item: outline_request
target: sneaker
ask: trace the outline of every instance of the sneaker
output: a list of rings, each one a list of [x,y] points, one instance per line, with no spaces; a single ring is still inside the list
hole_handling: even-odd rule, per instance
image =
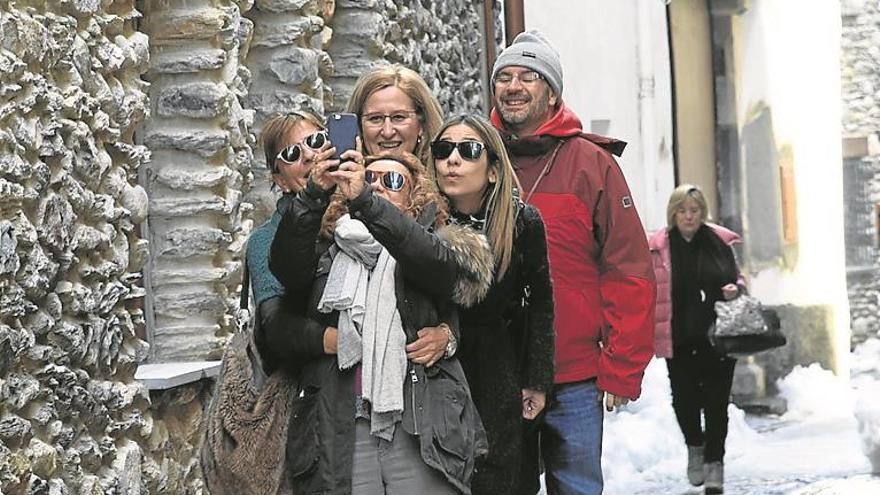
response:
[[[705,479],[704,464],[704,446],[688,446],[688,456],[687,477],[689,482],[694,486],[699,486],[703,485]]]
[[[705,495],[714,495],[723,494],[724,467],[722,462],[713,462],[705,464]]]

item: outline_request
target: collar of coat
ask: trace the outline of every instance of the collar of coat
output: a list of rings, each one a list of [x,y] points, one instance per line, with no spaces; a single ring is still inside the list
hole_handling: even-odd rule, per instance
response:
[[[490,118],[494,126],[499,130],[509,151],[516,156],[536,156],[545,154],[553,148],[560,140],[578,136],[593,143],[618,157],[622,155],[627,143],[618,139],[590,133],[584,133],[581,121],[574,112],[562,102],[553,116],[541,125],[534,135],[526,136],[518,136],[506,129],[496,108],[491,109]]]

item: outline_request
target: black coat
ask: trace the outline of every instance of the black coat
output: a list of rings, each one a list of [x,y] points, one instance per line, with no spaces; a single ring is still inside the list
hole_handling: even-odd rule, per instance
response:
[[[475,306],[462,311],[460,319],[462,337],[459,356],[489,440],[489,456],[478,463],[473,485],[473,494],[511,494],[531,477],[522,475],[526,468],[531,476],[538,466],[524,466],[524,454],[537,454],[538,445],[524,445],[524,421],[522,417],[522,388],[549,392],[553,383],[555,339],[553,324],[554,307],[544,226],[538,210],[530,205],[521,205],[513,246],[512,261],[504,277],[493,282],[486,298]],[[528,309],[523,311],[521,303],[526,285],[529,289]]]
[[[296,494],[350,493],[355,423],[354,370],[339,370],[336,355],[322,355],[303,360],[298,366],[299,391],[294,403],[289,432],[288,462]],[[452,301],[463,280],[469,278],[444,238],[431,232],[427,226],[433,218],[433,208],[423,216],[428,220],[420,225],[365,187],[364,192],[348,204],[351,215],[365,224],[373,235],[397,261],[395,280],[399,312],[408,343],[416,341],[418,329],[446,322],[457,328],[457,307]],[[443,359],[429,369],[410,362],[404,387],[405,407],[400,427],[419,438],[422,456],[426,464],[444,473],[449,483],[468,495],[476,457],[487,449],[484,430],[474,407],[463,371],[457,359]],[[329,198],[321,191],[311,186],[293,201],[283,217],[272,247],[269,266],[288,291],[288,297],[306,301],[306,314],[326,327],[337,325],[338,313],[324,314],[316,310],[332,262],[323,243],[318,241],[318,232]],[[482,247],[490,257],[486,243]]]

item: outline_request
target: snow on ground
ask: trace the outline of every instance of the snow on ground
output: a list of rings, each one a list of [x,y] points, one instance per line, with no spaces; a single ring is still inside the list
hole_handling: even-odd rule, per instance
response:
[[[862,452],[857,420],[853,413],[858,394],[846,382],[815,364],[808,367],[798,367],[777,384],[789,405],[789,411],[781,417],[746,417],[743,411],[731,405],[726,461],[727,494],[775,494],[792,493],[810,484],[827,479],[847,478],[872,471],[870,464]],[[603,451],[603,463],[607,495],[630,494],[702,493],[686,484],[686,449],[672,410],[666,367],[664,360],[654,359],[646,371],[642,397],[621,411],[606,415]],[[799,491],[798,493],[850,493],[823,491]]]
[[[858,422],[858,427],[862,442],[863,453],[869,458],[875,473],[880,473],[880,339],[870,339],[858,347],[853,354],[852,374],[852,384],[855,391],[856,401],[854,412]]]

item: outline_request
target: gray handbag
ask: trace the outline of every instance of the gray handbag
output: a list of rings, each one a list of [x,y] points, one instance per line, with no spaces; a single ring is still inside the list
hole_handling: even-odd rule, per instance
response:
[[[709,330],[709,340],[719,353],[730,356],[745,356],[785,345],[787,341],[781,330],[780,320],[775,310],[764,308],[757,298],[747,295],[741,295],[729,301],[717,301],[714,305],[717,317],[715,323]]]

